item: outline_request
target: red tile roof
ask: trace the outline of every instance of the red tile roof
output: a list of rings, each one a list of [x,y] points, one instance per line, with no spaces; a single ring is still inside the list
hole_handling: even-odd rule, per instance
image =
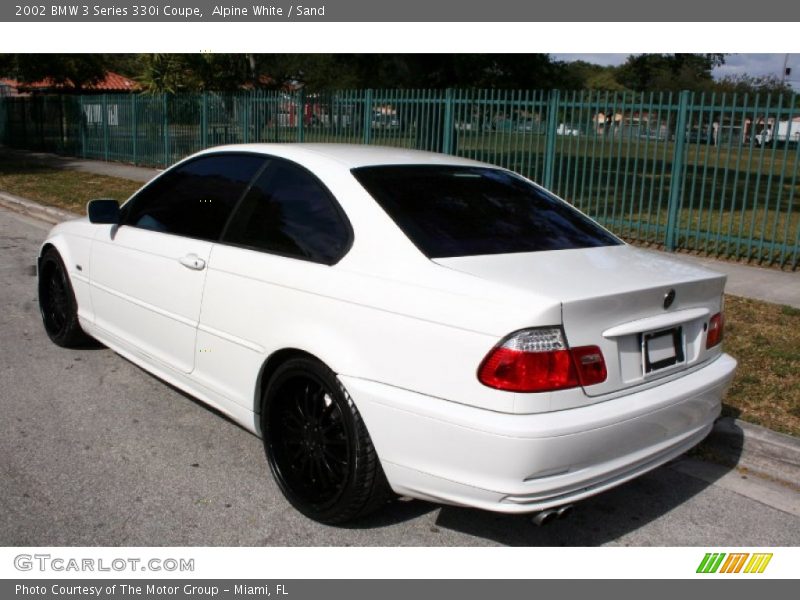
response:
[[[0,96],[9,96],[14,97],[24,95],[28,94],[20,94],[18,90],[18,83],[16,80],[5,78],[0,78]]]
[[[105,74],[104,78],[95,83],[84,85],[80,91],[115,92],[122,92],[135,91],[139,89],[139,84],[128,78],[110,71]],[[12,83],[21,91],[72,91],[76,90],[74,83],[69,80],[62,83],[58,83],[49,78],[40,81],[28,83],[20,83],[7,80]]]

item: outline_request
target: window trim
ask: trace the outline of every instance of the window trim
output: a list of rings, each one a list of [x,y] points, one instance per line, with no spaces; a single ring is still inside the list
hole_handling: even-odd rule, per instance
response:
[[[118,227],[124,226],[153,233],[194,240],[210,243],[219,243],[220,237],[225,230],[231,218],[239,204],[255,181],[269,164],[269,157],[261,153],[249,151],[217,151],[189,157],[171,166],[145,184],[123,203],[119,210],[124,210],[126,206],[154,185],[164,177],[182,167],[204,159],[227,156],[254,156],[262,159],[262,165],[257,168],[253,176],[248,182],[239,197],[234,201],[233,206],[218,236],[214,239],[163,231],[159,231],[136,226],[126,222],[121,222]],[[124,217],[127,219],[127,212]]]
[[[240,150],[214,151],[187,158],[171,166],[145,184],[123,203],[121,210],[165,176],[178,168],[200,159],[235,155],[260,157],[264,163],[258,168],[236,201],[222,228],[218,237],[214,240],[199,237],[146,229],[127,223],[120,223],[117,227],[125,226],[152,233],[234,247],[306,262],[331,266],[339,263],[350,251],[355,241],[354,229],[348,216],[335,196],[320,178],[304,165],[289,159],[261,152]],[[278,161],[283,161],[301,170],[320,186],[343,224],[347,238],[339,254],[332,261],[322,261],[307,257],[292,255],[253,246],[224,241],[224,237],[234,216],[254,184],[272,164]]]
[[[607,233],[619,243],[616,245],[626,245],[626,242],[596,220],[553,192],[516,172],[506,168],[494,165],[470,165],[443,163],[387,163],[383,164],[365,165],[351,168],[350,173],[358,183],[395,226],[420,253],[428,259],[434,261],[439,259],[452,258],[448,256],[436,257],[432,256],[422,248],[420,244],[401,227],[385,207],[372,194],[357,176],[358,171],[374,168],[391,167],[443,167],[468,168],[473,167],[503,172],[524,182],[536,188],[553,199],[565,205]],[[506,253],[507,254],[523,254],[531,251],[524,250]],[[481,256],[478,254],[470,254],[457,256]]]
[[[348,216],[334,195],[321,179],[305,166],[289,159],[268,154],[258,154],[266,159],[265,165],[258,171],[246,189],[236,203],[224,226],[216,243],[228,246],[301,261],[330,266],[338,264],[351,250],[355,240],[354,230]],[[346,235],[346,240],[340,252],[331,260],[320,260],[310,257],[294,255],[250,245],[227,241],[224,238],[230,226],[231,221],[236,214],[247,195],[258,179],[268,171],[271,167],[279,162],[283,162],[297,168],[305,174],[309,176],[312,181],[318,185],[329,201],[344,227]]]

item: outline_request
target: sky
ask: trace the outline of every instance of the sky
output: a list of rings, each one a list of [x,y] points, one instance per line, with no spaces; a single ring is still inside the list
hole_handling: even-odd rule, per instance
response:
[[[745,74],[755,76],[773,75],[780,76],[786,54],[765,53],[761,54],[741,54],[730,54],[726,56],[726,64],[713,70],[715,78],[719,78],[729,75]],[[576,54],[556,53],[552,55],[555,59],[568,62],[578,60],[582,60],[592,63],[603,65],[619,65],[625,62],[628,54],[603,53],[589,54]],[[796,90],[800,90],[800,54],[788,54],[788,66],[792,68],[792,73],[788,81]]]

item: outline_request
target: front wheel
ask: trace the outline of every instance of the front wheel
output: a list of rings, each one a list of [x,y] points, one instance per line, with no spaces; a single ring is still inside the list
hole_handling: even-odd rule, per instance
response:
[[[358,411],[349,395],[331,370],[316,360],[303,357],[289,360],[280,366],[272,376],[264,393],[262,409],[262,429],[268,462],[277,484],[289,502],[303,514],[317,521],[330,524],[339,523],[361,517],[378,508],[390,497],[389,487],[369,435]]]
[[[51,340],[56,344],[63,347],[75,347],[87,343],[90,339],[82,330],[78,321],[77,302],[63,262],[59,254],[53,247],[43,253],[39,266],[38,293],[40,310],[45,330]]]

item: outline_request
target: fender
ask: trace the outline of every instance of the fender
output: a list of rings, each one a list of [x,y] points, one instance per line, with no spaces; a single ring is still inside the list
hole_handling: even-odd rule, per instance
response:
[[[53,246],[59,254],[66,268],[75,296],[78,307],[79,321],[93,323],[94,315],[90,291],[90,262],[93,231],[86,219],[78,219],[56,225],[50,232],[46,240],[40,247],[37,257],[37,276],[39,270],[41,259],[46,249]]]

